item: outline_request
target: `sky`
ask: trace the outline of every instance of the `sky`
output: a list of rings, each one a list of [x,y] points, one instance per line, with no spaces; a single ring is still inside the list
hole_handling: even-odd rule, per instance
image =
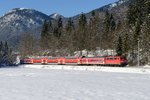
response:
[[[116,1],[119,1],[117,0],[0,0],[0,16],[1,16],[10,10],[14,8],[28,8],[37,10],[42,12],[48,15],[55,13],[58,13],[66,17],[70,17],[81,13],[82,12],[86,13],[97,8],[99,8],[107,4],[112,3]]]

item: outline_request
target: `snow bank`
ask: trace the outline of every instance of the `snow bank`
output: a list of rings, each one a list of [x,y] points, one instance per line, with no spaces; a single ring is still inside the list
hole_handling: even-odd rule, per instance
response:
[[[145,68],[150,68],[150,65],[144,65],[146,66],[142,66]]]
[[[150,74],[150,68],[149,66],[137,67],[114,67],[98,66],[79,66],[73,65],[75,66],[71,65],[22,65],[22,67],[29,68],[36,68],[40,69],[38,68],[50,69],[54,69],[58,70],[56,69],[67,70],[75,70],[90,71],[99,71],[108,72],[112,72],[127,73],[139,73]]]
[[[94,71],[90,71],[60,70],[49,70],[41,68],[38,66],[41,69],[31,68],[1,68],[0,71],[0,100],[150,100],[150,78],[149,74],[138,74],[116,73],[111,73]],[[61,68],[61,66],[56,66],[57,68]],[[36,67],[34,66],[29,66],[32,67]]]

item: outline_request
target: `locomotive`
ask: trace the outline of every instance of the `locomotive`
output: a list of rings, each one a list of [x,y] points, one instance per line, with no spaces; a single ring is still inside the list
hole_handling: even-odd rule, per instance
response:
[[[22,64],[50,64],[65,65],[94,65],[109,66],[126,66],[127,64],[127,59],[124,57],[118,56],[114,56],[98,57],[87,57],[81,56],[83,57],[35,57],[23,59],[19,62]]]

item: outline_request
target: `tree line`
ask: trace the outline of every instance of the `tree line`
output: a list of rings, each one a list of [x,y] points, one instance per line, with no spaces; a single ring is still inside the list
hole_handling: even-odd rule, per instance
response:
[[[0,66],[13,65],[14,63],[14,56],[13,56],[11,48],[9,48],[7,42],[2,42],[1,40],[0,45]]]

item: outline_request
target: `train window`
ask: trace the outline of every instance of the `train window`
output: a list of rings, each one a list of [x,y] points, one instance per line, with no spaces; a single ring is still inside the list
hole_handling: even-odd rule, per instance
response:
[[[119,60],[119,58],[113,58],[115,57],[111,58],[107,58],[107,60]]]
[[[106,59],[109,60],[109,58]]]
[[[113,60],[113,58],[107,58],[107,60]]]
[[[109,57],[108,60],[111,60]]]
[[[110,60],[114,60],[114,58],[110,58]]]

